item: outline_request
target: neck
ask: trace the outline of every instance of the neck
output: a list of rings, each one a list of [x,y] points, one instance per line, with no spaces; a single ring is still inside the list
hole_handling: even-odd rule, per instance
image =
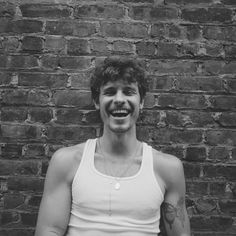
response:
[[[139,146],[139,142],[136,137],[136,132],[132,133],[127,132],[121,133],[114,133],[106,132],[106,130],[105,129],[103,135],[100,139],[100,144],[103,152],[107,153],[108,154],[114,158],[128,158],[134,155],[134,154]]]

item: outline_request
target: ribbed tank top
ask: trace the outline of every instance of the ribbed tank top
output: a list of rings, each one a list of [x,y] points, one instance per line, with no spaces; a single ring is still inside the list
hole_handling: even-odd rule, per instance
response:
[[[159,233],[160,207],[164,199],[163,194],[156,179],[153,169],[152,147],[143,142],[143,149],[141,166],[139,170],[135,175],[128,177],[123,177],[119,178],[120,187],[118,190],[115,188],[116,178],[102,173],[96,169],[94,162],[94,158],[97,139],[89,139],[86,143],[80,164],[77,170],[72,183],[72,204],[68,228],[66,236],[106,236],[110,235],[129,236],[142,236],[151,235],[155,236]],[[109,208],[111,211],[111,216],[109,213]]]

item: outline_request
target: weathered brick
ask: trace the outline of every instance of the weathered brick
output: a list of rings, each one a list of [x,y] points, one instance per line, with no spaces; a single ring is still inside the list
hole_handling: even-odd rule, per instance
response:
[[[134,6],[130,8],[129,15],[132,19],[139,20],[162,20],[177,19],[178,17],[178,11],[176,8],[166,7],[154,7]]]
[[[225,216],[193,216],[190,220],[191,225],[193,229],[193,230],[200,231],[208,231],[206,230],[215,231],[224,231],[228,229],[232,226],[233,222],[233,220],[231,217]]]
[[[86,72],[84,73],[76,73],[70,74],[70,82],[71,88],[73,88],[89,90],[90,86],[90,82],[89,77],[90,79],[90,73],[86,73]]]
[[[187,76],[183,76],[181,77],[177,77],[175,82],[176,82],[177,89],[183,91],[204,91],[219,92],[223,92],[224,90],[223,85],[223,81],[217,77],[213,77],[209,76],[207,77],[203,76],[199,77]]]
[[[179,127],[177,126],[184,127],[215,127],[216,125],[210,113],[209,112],[193,111],[166,111],[166,123],[169,125],[173,125]]]
[[[16,107],[2,107],[1,110],[1,120],[4,121],[20,121],[22,122],[26,120],[27,118],[27,109],[23,108],[25,107],[20,108]]]
[[[6,86],[10,85],[11,81],[12,75],[11,73],[1,72],[0,73],[0,85]],[[0,59],[1,61],[1,57]]]
[[[29,36],[25,36],[22,41],[22,50],[25,51],[37,52],[41,52],[43,49],[43,39],[39,37]]]
[[[223,199],[219,201],[219,206],[221,211],[226,214],[229,215],[236,216],[236,201],[234,200],[225,200]]]
[[[8,104],[12,105],[15,104],[19,105],[23,104],[27,104],[28,100],[28,90],[4,90],[2,94],[2,103],[4,104]]]
[[[28,20],[24,19],[20,20],[16,20],[12,21],[3,19],[3,20],[0,21],[0,33],[8,33],[12,32],[17,34],[17,33],[21,34],[22,33],[33,33],[42,32],[43,28],[43,23],[42,21],[34,20]]]
[[[145,24],[129,23],[131,22],[124,23],[118,22],[120,23],[114,23],[102,22],[101,25],[101,32],[103,36],[112,37],[117,37],[136,38],[143,38],[148,36],[148,30],[146,25]]]
[[[30,117],[30,121],[33,122],[47,123],[51,121],[53,118],[53,111],[49,108],[30,108],[28,112]]]
[[[160,111],[144,110],[140,115],[138,121],[138,123],[143,124],[155,125],[159,122],[160,118]]]
[[[3,211],[0,214],[0,225],[2,226],[7,225],[14,222],[15,223],[19,221],[19,214],[17,212],[11,211],[5,211],[7,210]]]
[[[214,164],[210,165],[208,165],[204,166],[204,177],[211,178],[219,178],[228,180],[233,181],[235,181],[236,179],[235,170],[236,172],[236,166],[226,165],[218,164],[220,165]]]
[[[1,131],[2,137],[5,137],[17,139],[17,138],[21,139],[27,138],[25,139],[35,138],[39,138],[38,129],[36,126],[20,124],[21,125],[6,124],[2,124],[1,127]]]
[[[201,36],[201,29],[199,25],[187,25],[186,28],[186,33],[187,39],[192,41],[193,40],[199,40]]]
[[[203,72],[204,73],[211,75],[216,75],[221,74],[222,71],[224,66],[224,62],[222,61],[216,61],[208,60],[203,63],[203,68],[202,66]]]
[[[186,180],[193,178],[198,178],[200,175],[200,166],[198,165],[195,164],[197,163],[192,163],[194,164],[185,162],[183,163],[184,171],[184,172]]]
[[[228,57],[232,58],[236,58],[236,46],[235,45],[231,45],[229,46],[224,46],[225,52],[225,56]]]
[[[191,161],[196,162],[194,161],[199,161],[201,162],[205,160],[207,156],[206,149],[205,147],[188,147],[186,150],[186,155],[185,157],[186,161]]]
[[[20,206],[20,205],[24,204],[25,200],[25,199],[24,195],[20,194],[21,193],[17,193],[11,194],[13,193],[8,193],[3,196],[4,205],[4,209],[13,209]]]
[[[30,206],[37,207],[38,208],[41,202],[42,198],[42,196],[40,195],[34,195],[32,196],[31,196],[28,202],[29,207]]]
[[[172,58],[177,56],[177,44],[171,43],[166,43],[160,42],[159,44],[158,42],[157,49],[157,55],[160,57],[168,58]]]
[[[39,90],[33,89],[29,91],[28,98],[28,104],[31,105],[37,106],[38,105],[40,106],[45,105],[49,105],[51,100],[50,92],[46,90]]]
[[[20,213],[21,219],[22,224],[26,226],[28,226],[35,227],[35,226],[37,222],[37,215],[39,214],[35,213]]]
[[[52,4],[54,5],[46,4],[24,4],[19,6],[23,17],[33,17],[31,18],[39,17],[52,18],[56,18],[69,17],[71,14],[71,9],[67,6]]]
[[[5,37],[1,40],[0,38],[0,52],[15,52],[19,51],[19,48],[20,42],[19,38],[18,38],[14,36],[9,36]]]
[[[229,158],[229,150],[228,152],[227,148],[223,147],[211,147],[209,151],[208,158],[210,161],[217,162],[222,161],[220,162],[224,161],[227,161]]]
[[[24,147],[22,149],[22,154],[23,158],[30,158],[28,159],[35,158],[44,157],[45,155],[45,147],[43,145],[35,144],[26,144],[28,145],[24,145]]]
[[[56,91],[53,96],[53,99],[57,107],[58,106],[77,106],[83,108],[93,107],[93,103],[92,101],[90,92],[86,91],[72,90],[63,90],[59,91]]]
[[[212,108],[216,109],[229,110],[236,108],[236,96],[218,95],[220,96],[211,96],[210,99],[211,104]]]
[[[44,183],[44,179],[43,179],[36,177],[30,177],[30,179],[27,175],[26,177],[20,176],[16,176],[12,177],[9,177],[8,180],[8,188],[9,190],[22,191],[33,191],[42,192],[43,190]]]
[[[233,0],[221,0],[221,3],[227,5],[236,5],[236,2]]]
[[[188,8],[182,10],[182,14],[181,16],[184,20],[188,21],[204,23],[204,22],[208,23],[209,22],[220,22],[225,23],[223,22],[228,22],[232,21],[232,19],[233,13],[231,9],[223,8],[207,8],[209,9],[203,8],[195,8],[190,9]]]
[[[5,143],[1,145],[1,157],[9,159],[15,158],[19,158],[20,157],[22,152],[22,148],[23,144],[11,143],[7,142],[9,143]]]
[[[0,2],[0,17],[6,17],[13,18],[16,12],[16,5],[12,4],[14,3],[8,2]]]
[[[107,54],[106,55],[110,53],[109,44],[106,40],[102,39],[91,39],[90,42],[91,46],[90,46],[92,54],[93,53],[98,53],[99,55],[103,54]]]
[[[134,50],[133,49],[133,44],[134,43],[125,41],[119,40],[114,42],[113,43],[113,50],[115,53],[122,54],[132,54]]]
[[[225,192],[226,184],[225,182],[218,182],[220,181],[216,182],[210,183],[210,195],[213,196],[222,196],[220,197],[224,196]]]
[[[234,112],[222,112],[224,113],[220,113],[220,116],[216,118],[216,120],[221,126],[226,127],[232,127],[236,126],[236,113]]]
[[[154,42],[142,42],[144,41],[136,43],[136,53],[141,56],[154,56],[156,53],[156,46]]]
[[[187,180],[186,183],[186,192],[188,196],[194,196],[194,197],[198,196],[202,196],[206,195],[208,187],[208,183],[207,182],[193,181]]]
[[[35,56],[31,55],[14,55],[9,57],[9,62],[7,67],[15,69],[16,68],[23,68],[28,69],[35,68],[39,67],[38,60],[39,59]]]
[[[68,55],[72,55],[77,56],[86,55],[90,54],[90,48],[87,40],[81,39],[69,39],[67,43],[67,51]]]
[[[168,4],[174,4],[172,3],[180,5],[193,4],[209,4],[214,3],[214,0],[200,0],[197,2],[194,0],[165,0],[165,3]]]
[[[150,91],[161,91],[165,90],[168,91],[172,90],[173,86],[174,78],[176,78],[168,75],[164,75],[162,76],[149,76],[150,86]]]
[[[167,26],[168,30],[168,35],[170,38],[179,39],[177,38],[181,39],[182,37],[183,30],[179,25],[171,24]]]
[[[148,69],[151,73],[159,73],[178,74],[185,74],[196,73],[197,71],[198,66],[196,62],[184,60],[163,61],[153,60],[151,61],[149,66]]]
[[[63,37],[59,36],[46,36],[45,39],[45,51],[50,52],[59,53],[63,53],[61,54],[65,53],[66,40]]]
[[[76,6],[74,14],[75,19],[76,18],[91,18],[89,17],[102,18],[108,19],[111,18],[120,19],[124,17],[125,11],[124,6],[114,5],[96,4],[98,5],[82,5]]]
[[[8,229],[4,228],[6,229],[0,229],[0,235],[7,236],[22,236],[20,235],[28,236],[32,236],[34,235],[34,231],[36,231],[30,228],[26,229],[16,229],[6,228]]]
[[[152,24],[151,28],[151,32],[150,33],[151,37],[153,37],[157,38],[162,39],[166,37],[168,33],[166,32],[168,32],[167,29],[166,24],[162,23],[154,23],[156,24]]]
[[[226,83],[227,83],[227,88],[228,88],[230,92],[236,92],[236,80],[234,79],[228,79]]]
[[[195,206],[195,210],[197,214],[212,215],[216,215],[218,213],[217,210],[217,204],[215,200],[204,197],[205,198],[200,198],[196,200],[194,204]]]
[[[178,95],[180,94],[173,94],[169,93],[171,94],[160,94],[159,99],[158,97],[159,106],[165,108],[186,108],[203,109],[207,107],[205,103],[205,100],[203,96],[199,95],[195,95],[191,94],[192,95],[186,94],[181,94],[181,96]]]
[[[79,57],[69,57],[64,56],[66,57],[59,57],[59,61],[58,64],[61,68],[66,69],[88,69],[91,65],[91,58]]]
[[[60,88],[66,87],[68,78],[69,77],[67,74],[57,73],[58,74],[52,73],[20,73],[18,79],[18,85],[21,86],[38,87]]]
[[[232,146],[236,145],[236,131],[232,130],[209,130],[207,131],[206,132],[206,140],[207,144],[215,146],[216,145],[221,145],[219,144]]]
[[[64,140],[62,141],[69,140],[77,140],[77,142],[85,141],[86,140],[95,136],[96,132],[95,128],[91,127],[87,127],[69,126],[53,126],[55,127],[50,126],[49,128],[48,126],[48,133],[47,137],[51,140]]]

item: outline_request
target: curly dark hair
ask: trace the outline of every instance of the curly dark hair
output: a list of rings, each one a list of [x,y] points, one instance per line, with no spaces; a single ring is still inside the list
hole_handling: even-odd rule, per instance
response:
[[[92,95],[92,99],[96,102],[98,102],[100,90],[100,87],[107,83],[107,82],[112,81],[123,80],[129,82],[127,83],[137,82],[141,100],[142,102],[144,98],[147,90],[147,82],[145,70],[143,68],[135,59],[119,57],[107,57],[103,62],[103,63],[95,68],[91,77],[90,83],[90,87]]]

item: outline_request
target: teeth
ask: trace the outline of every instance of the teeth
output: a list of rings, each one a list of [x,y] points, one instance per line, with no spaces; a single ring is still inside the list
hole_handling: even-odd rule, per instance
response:
[[[112,113],[116,114],[121,113],[129,113],[125,110],[114,110]]]

